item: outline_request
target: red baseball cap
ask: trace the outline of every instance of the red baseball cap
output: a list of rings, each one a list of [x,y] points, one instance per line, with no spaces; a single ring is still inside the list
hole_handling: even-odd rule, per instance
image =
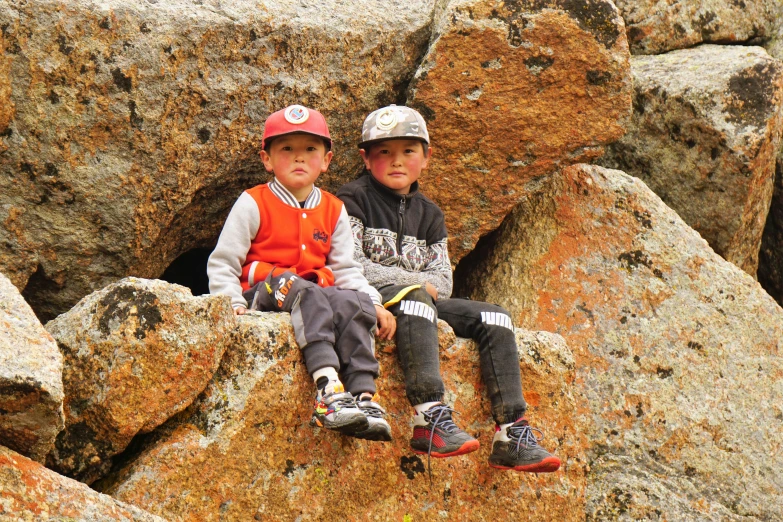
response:
[[[307,108],[301,105],[291,105],[270,115],[265,122],[263,133],[261,148],[264,149],[269,139],[287,134],[302,133],[314,135],[324,139],[328,146],[327,150],[331,149],[332,143],[327,123],[323,115],[319,112],[315,110]]]

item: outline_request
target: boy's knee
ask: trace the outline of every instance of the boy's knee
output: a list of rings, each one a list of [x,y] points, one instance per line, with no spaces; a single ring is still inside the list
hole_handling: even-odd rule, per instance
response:
[[[338,289],[330,286],[327,292],[331,292],[330,303],[338,323],[342,321],[350,319],[367,325],[368,328],[374,327],[377,319],[375,307],[368,295],[362,292],[344,289]]]
[[[482,306],[478,310],[481,323],[487,326],[499,326],[507,328],[513,331],[514,327],[510,314],[505,308],[494,304],[486,303],[482,303]]]
[[[404,315],[412,315],[422,317],[436,323],[437,317],[437,312],[431,296],[423,289],[415,289],[408,293],[400,300],[398,309],[395,315],[399,316]]]

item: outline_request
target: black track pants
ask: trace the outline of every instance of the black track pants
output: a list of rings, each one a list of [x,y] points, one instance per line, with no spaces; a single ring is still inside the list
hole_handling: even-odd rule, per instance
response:
[[[376,327],[376,312],[369,296],[362,292],[331,287],[323,288],[290,272],[284,272],[257,284],[243,294],[251,310],[272,311],[284,311],[290,313],[297,341],[302,351],[306,368],[311,375],[320,368],[331,367],[337,369],[346,390],[355,395],[365,392],[376,393],[374,379],[378,377],[379,366],[374,354],[374,335]]]
[[[452,327],[458,336],[472,339],[477,341],[482,375],[491,403],[493,418],[499,424],[515,421],[524,414],[527,406],[523,397],[518,354],[512,322],[507,311],[497,305],[464,299],[442,299],[434,302],[424,289],[420,288],[411,291],[389,309],[397,318],[397,331],[396,338],[399,357],[405,380],[407,396],[412,405],[426,402],[443,400],[444,386],[440,375],[437,318],[444,320]],[[385,303],[389,302],[406,287],[398,285],[379,288]]]

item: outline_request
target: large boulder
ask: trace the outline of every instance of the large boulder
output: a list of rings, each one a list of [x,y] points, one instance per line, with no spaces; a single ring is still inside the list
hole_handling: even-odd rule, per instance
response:
[[[688,48],[704,42],[725,43],[744,43],[755,40],[760,42],[774,35],[779,14],[779,0],[710,0],[688,1],[648,0],[615,0],[626,23],[629,43],[634,54],[660,54],[671,50]]]
[[[521,197],[521,184],[563,166],[601,156],[604,146],[622,137],[631,109],[631,83],[623,21],[611,0],[553,0],[515,1],[454,0],[442,6],[435,20],[433,41],[411,85],[408,100],[428,120],[435,156],[422,182],[425,192],[444,209],[450,236],[450,255],[455,262],[472,249],[479,237],[496,228]]]
[[[63,361],[54,339],[46,331],[10,280],[0,273],[0,444],[38,461],[43,461],[53,446],[55,438],[63,427],[63,385],[62,381]]]
[[[97,492],[85,485],[74,480],[62,476],[0,445],[0,516],[2,520],[28,521],[111,522],[165,522],[161,518]]]
[[[477,350],[474,343],[455,338],[452,330],[440,322],[441,361],[448,401],[457,407],[459,424],[479,439],[482,448],[468,456],[432,461],[432,486],[426,472],[427,458],[414,455],[408,447],[412,417],[393,343],[378,345],[382,376],[378,381],[381,402],[388,410],[394,441],[387,443],[360,441],[308,426],[313,404],[314,387],[302,363],[288,314],[264,314],[240,317],[235,346],[227,353],[217,374],[202,396],[184,413],[151,434],[144,450],[134,458],[125,456],[126,465],[114,477],[96,484],[101,490],[171,520],[288,520],[299,519],[394,520],[413,519],[506,520],[510,519],[583,520],[585,460],[581,433],[572,425],[577,403],[570,389],[574,371],[572,355],[558,335],[517,330],[521,368],[532,422],[546,431],[544,443],[564,460],[563,470],[554,474],[518,474],[491,469],[487,462],[493,430],[485,389],[479,378]]]
[[[626,135],[608,148],[606,156],[599,161],[602,165],[622,170],[641,179],[688,223],[704,237],[718,254],[755,276],[761,239],[772,195],[776,157],[780,146],[783,129],[783,64],[772,58],[760,47],[703,45],[693,49],[682,50],[656,56],[634,56],[631,61],[634,83],[634,114]]]
[[[222,356],[230,341],[235,317],[227,297],[217,296],[192,297],[188,289],[161,281],[126,278],[84,298],[72,309],[46,325],[47,330],[54,336],[64,357],[65,428],[59,435],[46,463],[54,469],[88,483],[100,477],[111,465],[111,458],[125,449],[135,435],[151,431],[172,416],[186,408],[205,387],[218,367]]]
[[[269,179],[258,156],[265,116],[294,102],[320,108],[329,119],[337,153],[332,169],[318,182],[332,191],[355,176],[362,164],[356,148],[364,115],[380,106],[400,100],[427,45],[434,0],[397,0],[367,4],[337,0],[282,2],[274,0],[201,1],[95,0],[44,0],[24,3],[0,0],[0,224],[0,269],[14,274],[14,281],[44,322],[67,310],[85,295],[127,275],[157,278],[177,256],[195,247],[213,247],[230,206],[244,189]]]
[[[783,408],[780,401],[783,391],[783,311],[751,277],[715,254],[703,240],[639,180],[618,171],[583,165],[568,167],[556,175],[527,185],[527,196],[493,237],[475,252],[476,269],[457,278],[470,282],[461,289],[478,299],[490,298],[507,307],[522,327],[554,331],[563,336],[576,357],[576,374],[572,392],[587,402],[574,421],[588,442],[587,519],[734,520],[783,520],[783,452]]]

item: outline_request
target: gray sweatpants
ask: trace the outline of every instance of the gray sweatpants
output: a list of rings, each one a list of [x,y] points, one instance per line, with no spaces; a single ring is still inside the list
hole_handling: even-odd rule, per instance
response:
[[[288,271],[281,274],[270,276],[264,281],[255,285],[243,294],[251,310],[270,311],[284,311],[290,313],[297,342],[301,349],[307,370],[311,375],[320,368],[331,367],[336,368],[346,389],[354,395],[365,392],[376,393],[374,379],[378,377],[379,366],[374,354],[374,335],[376,327],[376,312],[369,296],[362,292],[331,287],[323,288]]]

